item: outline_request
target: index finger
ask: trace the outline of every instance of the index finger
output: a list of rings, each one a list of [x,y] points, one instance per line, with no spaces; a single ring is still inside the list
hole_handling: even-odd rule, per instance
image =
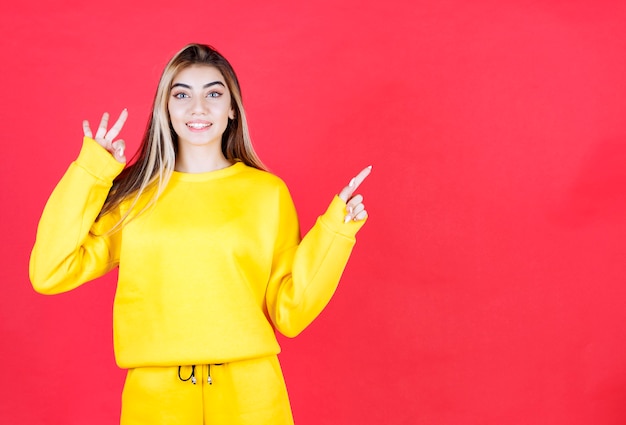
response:
[[[338,196],[345,202],[349,200],[357,189],[365,179],[371,172],[373,166],[368,166],[359,172],[350,182],[348,186],[344,187],[341,191]]]
[[[120,115],[115,123],[107,133],[105,137],[110,143],[118,136],[122,129],[128,116],[128,112],[126,108],[120,113]]]

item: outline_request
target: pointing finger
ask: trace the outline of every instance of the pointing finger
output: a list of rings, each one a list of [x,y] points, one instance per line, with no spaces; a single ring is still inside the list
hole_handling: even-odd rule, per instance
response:
[[[345,202],[349,200],[360,185],[371,172],[373,166],[369,166],[360,171],[350,182],[348,186],[344,187],[341,191],[338,196]]]
[[[106,134],[105,139],[110,142],[114,141],[119,134],[124,125],[128,115],[126,107],[121,113],[117,120],[110,130]]]
[[[95,139],[102,139],[106,135],[107,129],[108,124],[109,114],[105,112],[102,117],[100,123],[96,132]]]

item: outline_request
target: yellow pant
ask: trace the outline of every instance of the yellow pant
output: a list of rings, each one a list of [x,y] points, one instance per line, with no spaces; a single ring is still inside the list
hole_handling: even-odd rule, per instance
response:
[[[192,366],[184,366],[180,368],[180,376],[187,381],[179,379],[179,367],[150,367],[130,369],[127,375],[122,397],[121,425],[215,425],[292,425],[293,421],[285,384],[277,356],[215,365],[196,365],[194,375],[196,384],[191,383]]]

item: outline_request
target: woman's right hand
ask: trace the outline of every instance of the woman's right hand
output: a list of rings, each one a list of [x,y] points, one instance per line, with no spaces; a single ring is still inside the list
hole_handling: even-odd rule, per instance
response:
[[[94,138],[91,130],[89,122],[86,120],[83,121],[83,127],[84,135],[93,139],[105,149],[118,161],[122,163],[126,163],[126,158],[124,153],[125,147],[125,142],[120,139],[116,140],[127,118],[128,114],[127,109],[124,109],[115,123],[109,130],[107,130],[109,117],[108,113],[104,112]]]

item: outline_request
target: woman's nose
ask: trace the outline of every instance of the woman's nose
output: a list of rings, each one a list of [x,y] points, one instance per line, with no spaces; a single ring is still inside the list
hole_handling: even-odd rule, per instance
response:
[[[195,96],[197,97],[192,98],[192,102],[191,109],[193,113],[204,113],[208,110],[205,100],[201,97]]]

